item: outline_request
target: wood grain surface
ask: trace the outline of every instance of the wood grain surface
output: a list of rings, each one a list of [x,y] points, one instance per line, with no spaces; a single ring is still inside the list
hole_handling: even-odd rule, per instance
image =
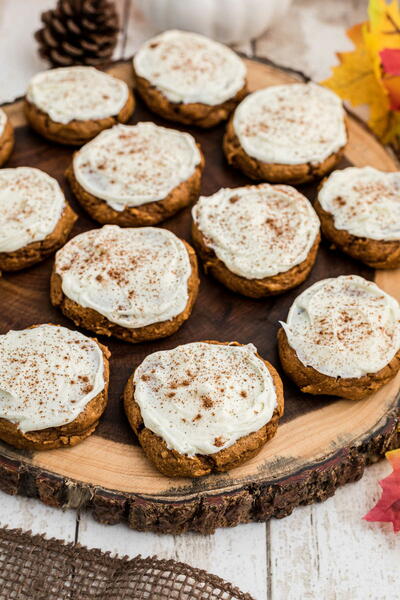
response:
[[[298,504],[324,499],[333,493],[337,486],[360,477],[366,463],[399,443],[398,418],[400,407],[398,397],[399,377],[368,400],[355,402],[302,395],[285,379],[286,414],[276,436],[252,461],[224,475],[213,475],[199,480],[169,479],[159,474],[145,458],[126,422],[120,398],[126,378],[148,353],[198,339],[236,340],[242,343],[253,342],[261,354],[279,368],[275,338],[279,320],[284,319],[295,296],[316,280],[345,273],[356,273],[375,280],[390,293],[398,295],[399,272],[375,272],[322,244],[316,264],[309,280],[298,289],[279,297],[261,301],[245,299],[228,291],[209,277],[202,276],[200,295],[190,320],[173,336],[165,340],[133,346],[119,341],[101,339],[112,351],[110,400],[108,409],[95,435],[74,448],[38,453],[19,452],[3,444],[0,449],[0,487],[9,492],[36,496],[50,505],[91,508],[96,518],[103,522],[113,523],[125,520],[136,529],[178,533],[190,529],[203,532],[213,531],[216,527],[289,514]],[[13,274],[5,274],[0,282],[1,332],[47,321],[73,326],[48,301],[49,278],[52,262],[51,258],[36,267]],[[8,166],[28,165],[41,168],[59,180],[80,217],[72,235],[97,226],[83,212],[70,196],[63,174],[71,158],[72,150],[43,141],[25,125],[20,101],[5,107],[16,127],[16,149]],[[206,162],[202,192],[207,195],[222,187],[232,187],[248,183],[247,179],[225,165],[221,147],[223,126],[206,132],[192,130],[205,152]],[[386,171],[397,167],[391,158],[358,121],[349,118],[350,143],[342,166],[370,164]],[[288,74],[260,62],[248,61],[251,90],[293,79]],[[187,209],[163,225],[190,241],[190,213]],[[120,63],[111,69],[114,74],[130,82],[131,68],[129,63]],[[139,104],[132,121],[151,120],[162,123]],[[300,188],[311,200],[315,194],[315,185]]]

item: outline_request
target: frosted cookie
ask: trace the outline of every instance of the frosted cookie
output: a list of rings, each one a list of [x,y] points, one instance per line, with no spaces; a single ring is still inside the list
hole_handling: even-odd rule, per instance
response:
[[[198,292],[199,283],[196,256],[191,247],[168,230],[157,228],[122,229],[116,226],[104,226],[103,228],[85,232],[73,238],[57,253],[51,280],[51,300],[54,306],[59,306],[65,315],[73,320],[76,325],[84,327],[98,334],[113,335],[126,341],[137,342],[169,336],[177,330],[190,315]]]
[[[126,226],[154,225],[169,217],[198,198],[204,161],[200,148],[190,134],[157,126],[150,122],[141,122],[134,126],[119,125],[102,133],[75,153],[71,167],[67,171],[67,178],[76,197],[92,218],[103,224],[110,223]]]
[[[352,167],[333,172],[321,185],[315,207],[320,219],[323,233],[336,246],[351,256],[362,261],[373,268],[379,269],[396,268],[400,266],[400,173],[383,172],[371,167],[357,168]]]
[[[289,311],[286,323],[281,323],[282,327],[278,333],[279,354],[283,368],[304,393],[325,394],[339,396],[353,400],[361,399],[375,392],[394,377],[400,368],[400,310],[398,302],[379,288],[376,284],[359,276],[349,275],[319,281],[307,289],[296,298]]]
[[[224,149],[228,162],[253,179],[285,183],[303,183],[323,176],[336,166],[343,154],[347,139],[344,110],[340,99],[332,91],[312,83],[307,84],[299,83],[267,87],[251,94],[240,103],[228,125],[224,140]]]
[[[0,167],[7,161],[11,154],[14,146],[14,131],[10,121],[8,117],[4,111],[0,107]]]
[[[103,130],[111,127],[117,123],[125,123],[133,113],[134,107],[134,99],[126,83],[119,79],[88,66],[74,66],[49,70],[36,74],[30,81],[25,99],[24,108],[27,120],[36,131],[47,139],[64,144],[81,145],[94,137]]]
[[[95,429],[107,403],[109,371],[108,366],[109,351],[95,340],[61,326],[46,324],[19,331],[12,331],[0,336],[0,439],[18,448],[45,450],[65,446],[73,446],[89,436]]]
[[[280,293],[299,285],[310,273],[316,258],[320,239],[318,218],[308,199],[292,187],[280,185],[260,184],[260,185],[229,189],[221,189],[210,197],[201,197],[192,210],[193,221],[192,230],[193,241],[203,262],[205,269],[230,289],[250,297],[261,297]]]
[[[147,456],[164,475],[199,477],[215,471],[226,471],[242,464],[257,454],[263,446],[275,433],[284,409],[283,387],[279,376],[273,366],[261,358],[252,344],[243,346],[235,342],[222,344],[213,340],[182,345],[170,350],[156,352],[147,356],[128,380],[124,393],[124,404],[128,420]]]
[[[151,110],[167,119],[191,125],[195,125],[205,128],[211,127],[226,119],[247,93],[246,70],[244,62],[230,48],[203,36],[189,32],[170,30],[147,41],[134,56],[133,63],[137,90]]]
[[[0,270],[9,271],[18,270],[32,265],[42,260],[64,244],[77,218],[75,214],[66,201],[63,193],[57,181],[39,169],[28,167],[20,167],[13,169],[0,169]]]

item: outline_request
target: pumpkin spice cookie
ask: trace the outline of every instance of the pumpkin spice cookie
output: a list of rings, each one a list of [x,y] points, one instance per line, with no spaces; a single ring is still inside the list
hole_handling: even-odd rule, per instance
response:
[[[25,100],[24,107],[26,117],[31,126],[40,134],[49,140],[64,144],[81,145],[93,138],[103,130],[109,128],[118,123],[125,123],[133,113],[134,107],[134,99],[126,83],[119,79],[88,66],[74,66],[49,70],[36,74],[30,81]]]
[[[0,167],[7,161],[11,154],[14,146],[14,131],[10,121],[6,113],[0,108]]]
[[[400,172],[383,172],[371,167],[357,168],[351,167],[333,172],[321,185],[315,207],[321,221],[321,227],[324,234],[334,245],[354,258],[360,260],[375,269],[388,269],[400,267]]]
[[[210,197],[201,197],[192,210],[193,221],[192,230],[193,241],[206,270],[233,291],[255,298],[281,293],[302,283],[308,277],[316,258],[320,239],[318,218],[308,199],[292,187],[280,185],[260,184],[260,185],[229,189],[221,189]]]
[[[32,265],[42,260],[55,251],[64,244],[77,218],[75,214],[66,201],[63,193],[57,181],[39,169],[28,167],[0,169],[0,270],[9,271],[19,270]]]
[[[253,179],[273,182],[298,184],[320,178],[333,169],[342,157],[347,140],[345,115],[341,100],[332,91],[312,83],[298,83],[273,86],[252,93],[240,103],[228,124],[224,140],[224,151],[229,164],[239,169]]]
[[[168,218],[197,199],[199,194],[204,161],[200,148],[190,134],[158,126],[150,122],[141,122],[134,126],[116,126],[102,133],[75,153],[71,167],[67,171],[67,177],[75,196],[92,218],[103,224],[109,223],[130,227],[156,224]]]
[[[200,477],[214,471],[223,472],[242,464],[257,454],[266,442],[274,436],[284,409],[283,387],[279,376],[273,366],[261,358],[252,344],[242,345],[235,342],[225,344],[213,341],[188,343],[169,350],[156,352],[147,356],[128,380],[124,393],[125,410],[129,421],[146,455],[163,474],[171,477],[178,476]]]
[[[0,439],[16,447],[34,450],[43,450],[75,445],[90,435],[95,429],[107,403],[109,373],[108,366],[109,351],[94,339],[89,338],[78,332],[57,325],[45,324],[18,331],[10,331],[0,337]]]
[[[394,377],[400,368],[400,310],[398,302],[379,288],[376,284],[359,276],[349,275],[319,281],[307,289],[296,298],[288,314],[287,321],[278,332],[278,344],[281,363],[288,376],[306,393],[340,396],[352,400],[359,400],[377,391]]]
[[[73,238],[57,253],[51,280],[51,301],[54,306],[59,306],[64,314],[77,325],[103,335],[113,335],[123,340],[135,343],[168,336],[175,332],[190,316],[198,291],[199,282],[196,256],[191,246],[168,230],[157,228],[122,229],[116,226],[105,226],[101,229],[88,231]]]
[[[169,30],[147,41],[134,56],[133,63],[137,90],[150,109],[166,119],[205,128],[209,128],[228,118],[230,114],[247,93],[246,70],[244,62],[229,48],[217,42],[198,34],[175,30]]]

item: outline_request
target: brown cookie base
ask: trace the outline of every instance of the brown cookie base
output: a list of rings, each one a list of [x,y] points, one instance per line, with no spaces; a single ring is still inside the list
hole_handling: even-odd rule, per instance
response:
[[[257,454],[268,440],[275,435],[280,418],[283,414],[284,408],[283,386],[280,377],[272,365],[257,355],[267,367],[273,379],[276,388],[278,404],[270,421],[260,429],[239,439],[231,446],[210,455],[197,455],[193,457],[189,457],[169,448],[163,439],[144,426],[139,406],[134,399],[135,388],[132,374],[125,387],[124,394],[124,406],[129,422],[137,437],[146,455],[163,474],[169,477],[200,477],[213,472],[225,472],[240,465],[249,460]],[[207,341],[207,343],[214,344],[228,345],[229,341],[223,344],[215,341]],[[234,341],[233,345],[242,345]]]
[[[331,155],[320,164],[313,164],[309,163],[301,164],[289,165],[273,163],[264,163],[248,155],[242,147],[238,138],[235,133],[232,120],[228,123],[223,142],[223,147],[226,158],[230,165],[240,170],[251,179],[276,183],[299,184],[305,183],[322,177],[334,169],[341,159],[344,153],[345,147]]]
[[[208,105],[201,103],[174,103],[170,101],[154,86],[146,79],[135,75],[135,85],[138,92],[151,111],[159,115],[168,120],[204,128],[210,128],[227,119],[236,107],[248,93],[247,87],[247,83],[238,91],[234,97],[218,105]]]
[[[337,230],[334,224],[334,216],[330,213],[324,210],[317,199],[313,205],[321,221],[321,228],[325,237],[341,250],[350,256],[363,262],[374,269],[392,269],[400,267],[400,241],[392,241],[376,240],[355,236],[344,230]]]
[[[62,312],[78,326],[94,332],[98,335],[114,336],[128,342],[135,343],[167,337],[176,332],[189,317],[198,294],[199,283],[197,259],[194,250],[183,240],[189,255],[192,271],[188,281],[188,301],[184,311],[172,319],[138,328],[129,329],[113,323],[93,309],[83,307],[64,295],[62,288],[62,279],[53,269],[50,286],[50,296],[52,305],[60,308]]]
[[[8,118],[7,119],[6,124],[3,132],[0,137],[0,167],[7,161],[11,154],[14,147],[14,130]]]
[[[68,145],[82,145],[96,136],[102,131],[111,127],[119,123],[124,123],[128,121],[134,111],[135,105],[135,101],[131,92],[129,92],[128,101],[117,115],[100,119],[84,121],[74,120],[65,124],[53,121],[48,114],[39,109],[32,103],[25,98],[24,103],[24,111],[27,119],[32,128],[45,138],[58,143]]]
[[[200,191],[202,173],[204,166],[204,158],[201,153],[201,162],[196,167],[191,177],[174,188],[163,200],[152,202],[135,207],[128,207],[121,211],[116,211],[105,201],[96,197],[82,187],[77,180],[74,173],[72,163],[66,171],[66,175],[74,195],[82,206],[92,218],[102,224],[114,224],[125,227],[151,226],[159,223],[172,216],[185,207],[197,201]]]
[[[203,263],[205,273],[209,272],[219,281],[229,289],[237,293],[253,298],[260,298],[279,294],[289,290],[301,284],[308,276],[315,262],[318,250],[320,239],[319,233],[306,259],[300,264],[295,266],[283,273],[261,279],[247,279],[230,271],[222,261],[216,256],[214,251],[207,244],[205,238],[197,226],[193,221],[192,226],[192,237],[194,245]]]
[[[93,433],[97,426],[100,418],[106,408],[108,396],[109,370],[109,364],[108,359],[110,354],[107,348],[95,340],[103,353],[104,361],[104,375],[105,385],[104,390],[91,400],[77,418],[68,424],[57,427],[53,427],[41,430],[33,431],[23,433],[18,429],[17,425],[3,418],[0,418],[0,439],[17,448],[32,450],[48,450],[63,447],[76,445]]]
[[[376,392],[387,383],[396,375],[400,368],[400,349],[387,366],[375,373],[370,373],[358,378],[337,378],[325,375],[319,372],[312,367],[305,366],[299,359],[296,352],[289,344],[285,331],[281,328],[278,332],[278,347],[281,364],[285,372],[294,382],[299,387],[302,392],[315,395],[330,395],[342,397],[351,400],[360,400]]]
[[[53,253],[65,243],[78,217],[69,205],[67,204],[54,230],[41,241],[33,242],[22,248],[11,252],[0,252],[0,270],[9,271],[16,271],[33,265],[43,260],[48,256]]]

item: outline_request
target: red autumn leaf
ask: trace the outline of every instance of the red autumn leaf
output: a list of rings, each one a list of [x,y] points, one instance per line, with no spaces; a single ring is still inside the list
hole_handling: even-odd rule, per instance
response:
[[[400,75],[400,49],[394,48],[385,48],[379,52],[379,54],[384,72],[389,75],[393,75],[396,76]]]
[[[388,95],[390,102],[390,110],[396,111],[400,110],[400,48],[386,48],[379,52],[382,70],[382,84]]]
[[[393,468],[393,472],[387,477],[380,481],[379,483],[383,491],[380,499],[373,509],[366,514],[363,518],[368,521],[377,522],[391,522],[395,532],[400,532],[400,449],[386,453],[386,456]]]

